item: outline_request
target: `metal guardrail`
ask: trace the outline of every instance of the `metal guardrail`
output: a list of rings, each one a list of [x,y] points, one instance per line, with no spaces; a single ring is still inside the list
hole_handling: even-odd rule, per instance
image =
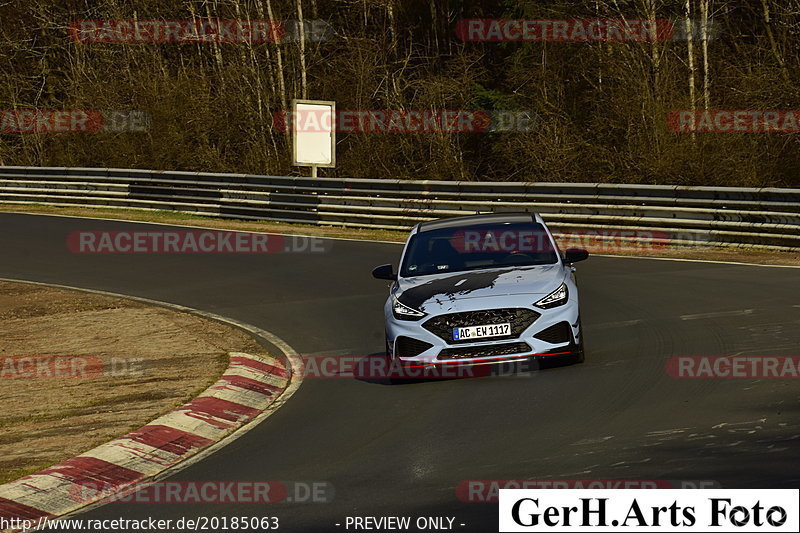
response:
[[[0,203],[37,204],[171,210],[199,215],[364,228],[405,230],[422,221],[451,216],[508,211],[531,211],[540,213],[557,235],[598,235],[623,241],[647,241],[673,245],[750,246],[791,250],[800,250],[800,189],[703,187],[570,183],[481,182],[375,179],[341,179],[118,169],[0,166]]]

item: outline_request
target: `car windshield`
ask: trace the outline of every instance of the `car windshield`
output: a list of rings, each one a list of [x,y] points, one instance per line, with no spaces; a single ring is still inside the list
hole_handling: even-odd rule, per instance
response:
[[[400,276],[407,277],[488,268],[495,268],[553,264],[558,260],[555,248],[543,225],[538,223],[529,222],[525,223],[496,223],[463,227],[445,228],[417,233],[411,238],[401,269]]]

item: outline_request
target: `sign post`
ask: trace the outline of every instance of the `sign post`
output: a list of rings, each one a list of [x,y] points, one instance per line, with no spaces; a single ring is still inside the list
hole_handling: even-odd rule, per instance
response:
[[[335,168],[335,102],[331,101],[301,100],[292,100],[292,110],[290,124],[293,132],[292,149],[294,166],[306,166],[311,167],[311,177],[317,177],[317,171],[318,167]]]

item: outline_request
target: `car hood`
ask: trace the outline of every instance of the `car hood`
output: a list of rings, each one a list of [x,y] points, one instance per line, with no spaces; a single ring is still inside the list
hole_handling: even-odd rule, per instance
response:
[[[451,305],[457,300],[473,298],[498,297],[523,294],[540,295],[548,294],[558,287],[565,277],[564,268],[559,264],[471,271],[430,276],[423,276],[399,279],[394,293],[402,304],[425,312],[427,307],[438,307]]]

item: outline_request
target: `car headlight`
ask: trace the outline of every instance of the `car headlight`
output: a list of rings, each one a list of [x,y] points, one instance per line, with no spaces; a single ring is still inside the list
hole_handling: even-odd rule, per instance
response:
[[[563,282],[559,287],[549,294],[535,303],[534,306],[544,309],[548,309],[564,305],[568,300],[568,288]]]
[[[396,296],[393,299],[392,310],[395,318],[401,320],[407,320],[416,321],[427,315],[423,312],[408,306],[400,302]]]

